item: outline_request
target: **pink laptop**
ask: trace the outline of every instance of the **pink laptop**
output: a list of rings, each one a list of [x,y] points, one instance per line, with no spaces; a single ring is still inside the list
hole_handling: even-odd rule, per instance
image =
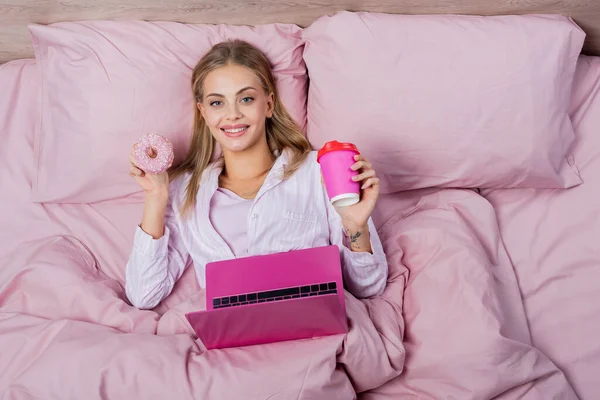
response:
[[[348,329],[346,317],[339,248],[334,245],[267,255],[248,257],[210,263],[206,264],[206,298],[207,310],[189,313],[185,316],[207,349],[229,348],[346,333]]]

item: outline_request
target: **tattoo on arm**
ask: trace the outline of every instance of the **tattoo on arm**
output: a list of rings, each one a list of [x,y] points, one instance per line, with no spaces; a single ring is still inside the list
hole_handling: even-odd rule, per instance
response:
[[[358,243],[358,239],[361,235],[361,234],[360,230],[353,234],[348,230],[347,229],[347,234],[350,241],[350,246],[355,248],[359,249],[360,247]]]

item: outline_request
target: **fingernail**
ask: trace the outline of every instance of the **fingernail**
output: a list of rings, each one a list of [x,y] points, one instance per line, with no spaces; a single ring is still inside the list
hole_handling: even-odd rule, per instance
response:
[[[352,179],[353,180],[355,181],[359,178],[357,176],[353,176]]]

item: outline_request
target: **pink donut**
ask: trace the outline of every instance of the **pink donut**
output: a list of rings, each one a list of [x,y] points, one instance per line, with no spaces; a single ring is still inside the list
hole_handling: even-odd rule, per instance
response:
[[[172,143],[166,138],[160,135],[153,133],[149,133],[141,138],[136,144],[134,151],[134,156],[137,166],[145,172],[151,174],[159,174],[164,172],[171,166],[174,159],[174,155]],[[155,157],[150,157],[154,153]]]

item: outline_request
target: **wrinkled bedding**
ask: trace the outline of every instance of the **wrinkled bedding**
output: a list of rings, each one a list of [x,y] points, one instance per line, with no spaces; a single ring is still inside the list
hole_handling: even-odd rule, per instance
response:
[[[0,273],[2,304],[0,323],[0,346],[4,349],[0,358],[0,369],[6,371],[0,380],[6,398],[16,398],[24,391],[43,397],[50,395],[56,398],[209,398],[221,399],[238,398],[351,398],[353,394],[352,382],[357,390],[375,388],[401,371],[404,354],[398,328],[398,315],[396,307],[384,299],[378,299],[366,306],[349,295],[347,308],[352,329],[346,337],[338,335],[316,340],[308,340],[206,353],[200,342],[196,341],[184,317],[186,311],[204,308],[204,298],[198,293],[161,316],[155,312],[138,310],[126,304],[122,286],[99,270],[91,253],[73,237],[58,236],[23,244],[7,259]],[[375,309],[378,317],[370,321],[369,313]]]
[[[516,267],[504,223],[498,224],[497,212],[489,201],[473,190],[422,190],[382,196],[374,217],[390,263],[388,288],[381,297],[360,301],[346,295],[350,328],[348,335],[207,352],[189,329],[183,314],[204,307],[204,298],[190,268],[178,283],[172,295],[155,310],[142,311],[129,306],[123,292],[124,267],[133,237],[133,231],[141,215],[141,204],[100,203],[90,204],[31,204],[30,199],[33,166],[32,141],[37,108],[35,64],[29,59],[0,66],[0,92],[10,94],[0,97],[0,203],[0,380],[0,399],[72,398],[209,399],[351,399],[357,396],[366,399],[418,398],[423,399],[575,399],[574,380],[555,364],[563,361],[545,348],[536,347],[532,317],[522,285],[526,269]],[[560,301],[550,296],[547,301]]]
[[[3,190],[0,194],[0,222],[4,228],[0,232],[0,349],[0,399],[42,398],[125,398],[162,399],[166,398],[347,399],[355,397],[355,392],[365,391],[379,386],[402,371],[405,353],[402,343],[401,303],[404,280],[390,280],[389,292],[400,293],[399,302],[383,297],[363,303],[350,296],[346,299],[350,324],[348,335],[227,350],[206,352],[184,319],[185,312],[204,308],[204,298],[191,269],[179,281],[172,295],[154,311],[140,311],[127,304],[123,289],[124,267],[131,246],[133,231],[141,215],[141,204],[98,203],[94,204],[34,204],[29,201],[33,167],[32,140],[36,109],[35,66],[31,60],[12,62],[0,68],[0,92],[10,94],[0,99],[0,116],[2,140],[0,166]]]
[[[566,191],[521,189],[517,190],[497,190],[483,193],[496,210],[502,236],[514,266],[521,290],[533,344],[555,362],[563,371],[581,399],[597,399],[600,395],[600,296],[600,86],[600,58],[582,56],[578,62],[570,112],[577,138],[573,154],[585,184]]]
[[[382,201],[382,205],[389,203],[401,210],[391,217],[381,229],[383,242],[390,259],[405,266],[408,278],[404,298],[404,310],[406,359],[405,370],[401,375],[377,389],[363,395],[362,399],[395,399],[402,398],[435,399],[572,399],[576,398],[564,375],[542,352],[532,347],[526,317],[514,271],[500,236],[493,207],[476,192],[469,190],[441,190],[398,194]]]

